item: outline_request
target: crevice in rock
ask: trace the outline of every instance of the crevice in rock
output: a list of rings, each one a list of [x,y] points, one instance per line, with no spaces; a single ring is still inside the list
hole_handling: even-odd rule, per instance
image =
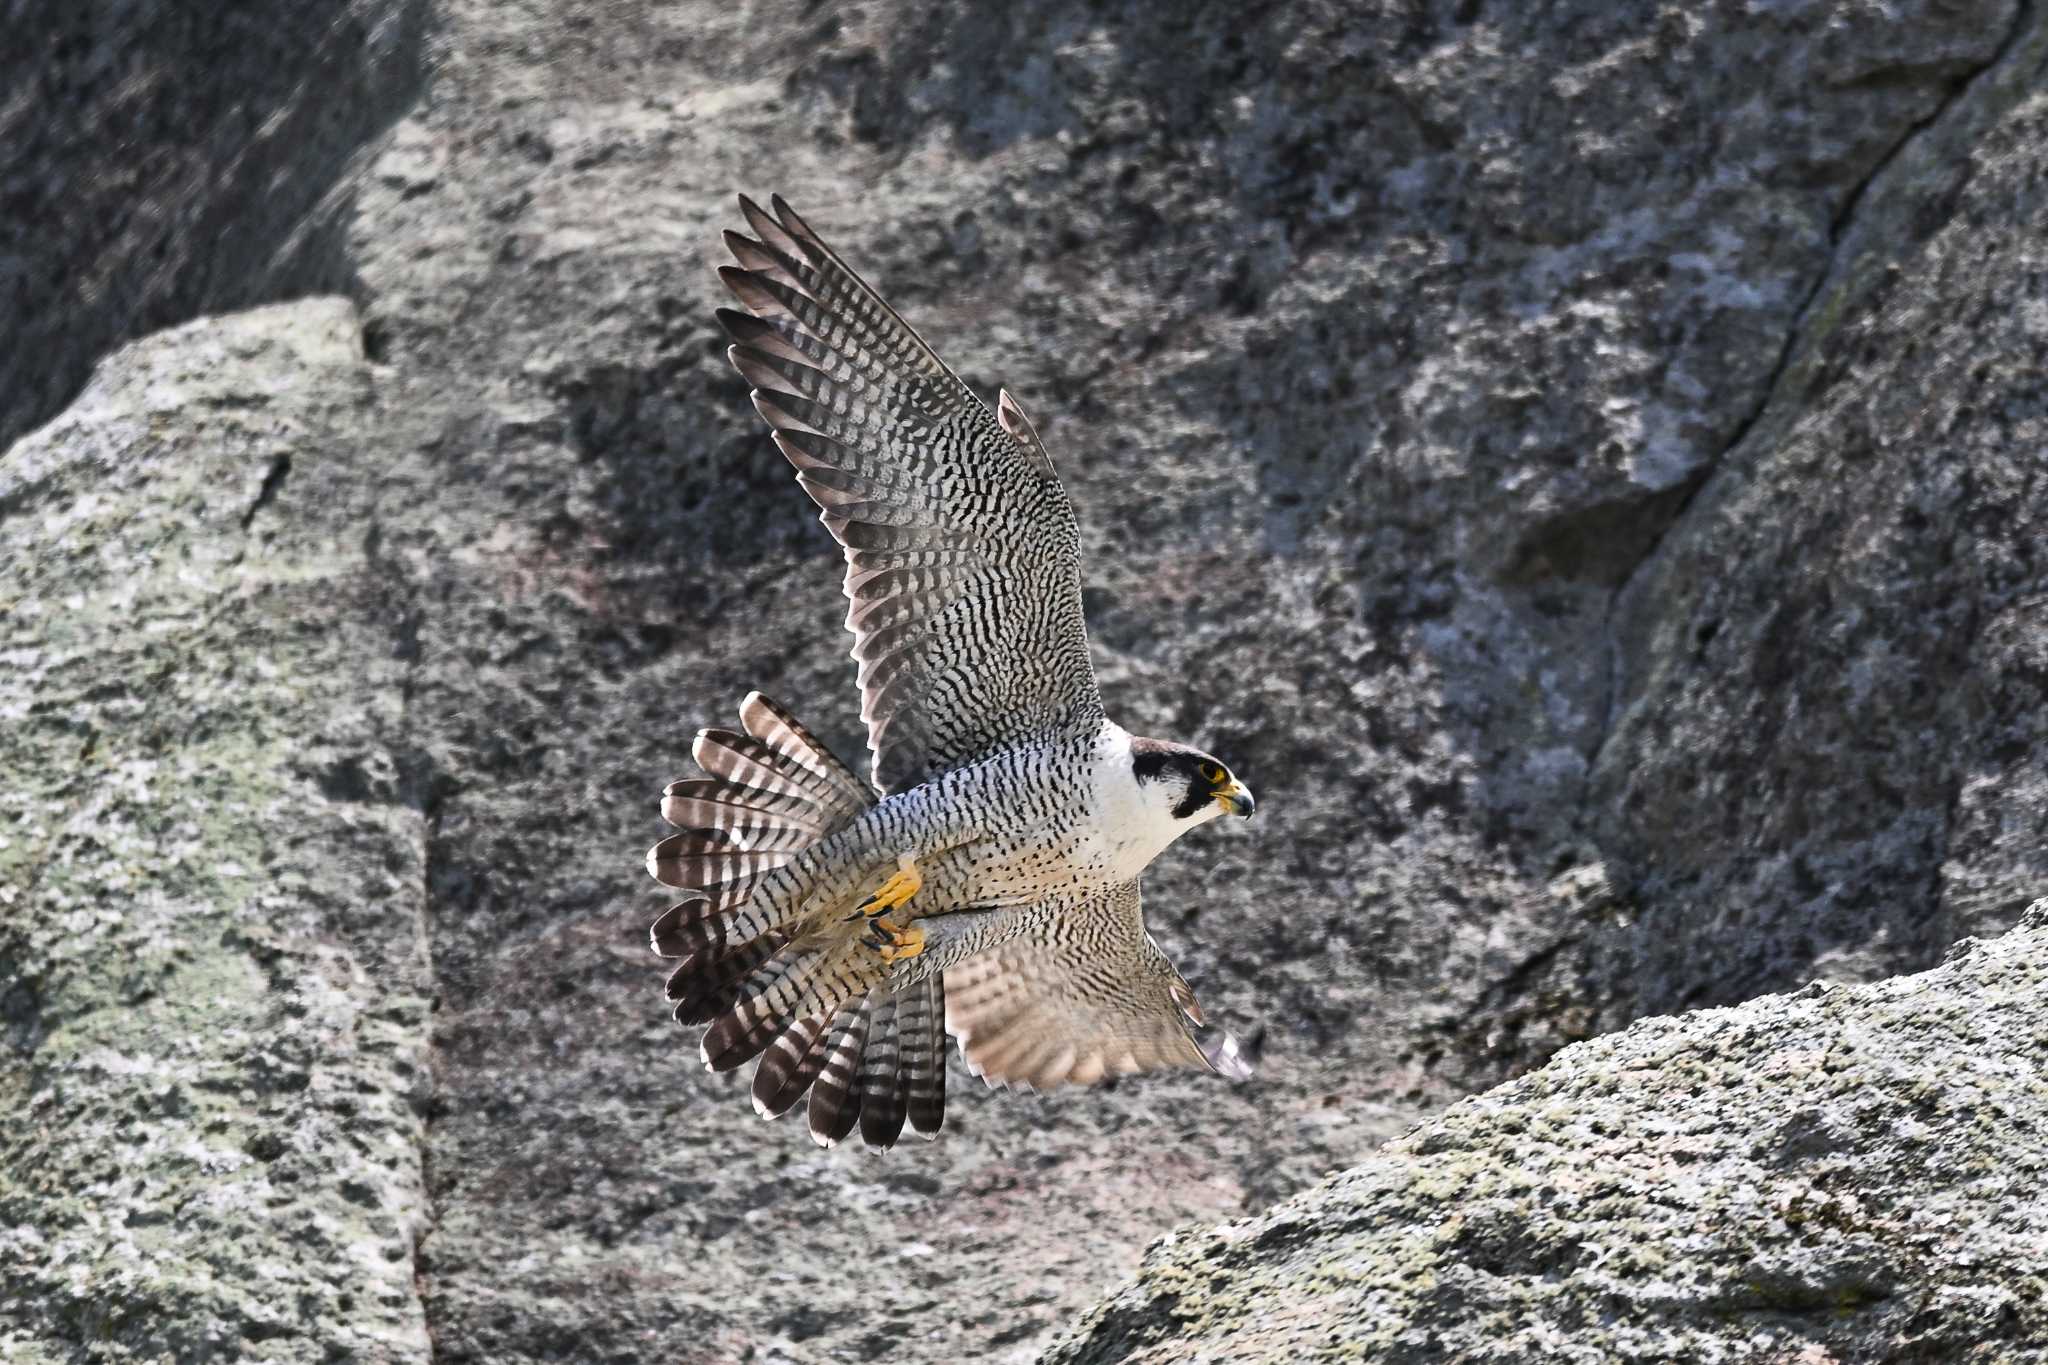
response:
[[[1448,1045],[1472,1069],[1464,1087],[1476,1093],[1501,1079],[1522,1073],[1542,1065],[1555,1050],[1574,1035],[1556,1038],[1545,1029],[1560,1022],[1529,1003],[1540,982],[1565,952],[1585,944],[1584,934],[1570,931],[1530,953],[1504,975],[1486,986],[1468,1015],[1457,1024]]]
[[[1949,888],[1949,862],[1964,792],[1972,766],[1967,750],[1949,749],[1950,768],[1943,776],[1942,813],[1937,837],[1938,843],[1931,858],[1926,918],[1927,935],[1921,946],[1922,966],[1938,965],[1949,945],[1969,931],[1958,923]],[[1980,583],[1966,610],[1964,622],[1954,641],[1955,661],[1964,714],[1982,704],[1982,679],[1972,667],[1987,620],[1985,584]],[[1973,505],[1979,500],[1974,470],[1965,465],[1959,473],[1963,505]]]
[[[417,924],[428,994],[425,1028],[425,1047],[430,1063],[421,1069],[419,1164],[424,1222],[412,1244],[412,1282],[430,1362],[439,1361],[439,1351],[428,1291],[429,1262],[424,1252],[438,1225],[438,1212],[434,1206],[431,1128],[441,1111],[438,1099],[434,1094],[433,1019],[440,999],[431,954],[432,897],[435,877],[440,799],[430,795],[419,807],[423,821],[422,872]],[[406,706],[410,720],[410,688]]]
[[[440,998],[432,953],[433,897],[437,863],[441,797],[430,762],[413,747],[413,804],[423,824],[420,886],[416,906],[416,932],[427,1005],[422,1023],[427,1064],[420,1068],[421,1083],[414,1102],[419,1116],[419,1172],[423,1222],[412,1242],[412,1283],[430,1362],[438,1360],[438,1344],[429,1307],[427,1245],[438,1226],[438,1211],[434,1205],[431,1128],[441,1111],[435,1088],[433,1022]],[[413,667],[408,667],[402,709],[403,733],[409,746],[413,743]],[[416,643],[417,615],[408,614]]]
[[[1624,694],[1625,672],[1621,643],[1616,628],[1620,613],[1649,567],[1656,562],[1673,531],[1686,521],[1699,495],[1727,465],[1729,458],[1744,446],[1757,426],[1777,405],[1788,378],[1805,348],[1815,310],[1836,280],[1845,250],[1872,189],[1923,135],[1950,117],[1969,92],[2010,57],[2034,18],[2034,0],[2021,0],[2009,29],[1987,61],[1958,75],[1933,112],[1910,125],[1847,193],[1831,220],[1826,260],[1788,325],[1782,347],[1756,402],[1715,456],[1690,481],[1690,486],[1609,597],[1600,628],[1608,653],[1608,675],[1600,730],[1589,751],[1579,803],[1582,816],[1606,746],[1617,727]]]
[[[440,999],[432,947],[432,933],[441,812],[448,783],[418,731],[417,695],[419,665],[423,656],[421,638],[426,616],[422,592],[402,561],[385,553],[381,526],[373,519],[364,535],[362,550],[372,579],[382,584],[390,611],[392,657],[403,665],[395,746],[401,768],[401,799],[420,819],[420,872],[415,904],[414,930],[421,991],[427,1005],[422,1023],[424,1060],[412,1102],[419,1119],[419,1170],[422,1219],[411,1245],[413,1287],[430,1362],[439,1357],[428,1304],[426,1248],[438,1224],[431,1168],[431,1128],[442,1109],[435,1091],[433,1020]]]
[[[288,453],[280,453],[272,457],[256,496],[245,510],[241,518],[241,529],[246,532],[250,529],[258,513],[273,501],[288,477],[292,466],[291,458]]]

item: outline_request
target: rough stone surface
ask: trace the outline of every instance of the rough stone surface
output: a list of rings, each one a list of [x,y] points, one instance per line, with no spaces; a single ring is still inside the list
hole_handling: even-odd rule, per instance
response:
[[[362,523],[381,491],[358,461],[372,385],[352,307],[335,299],[197,322],[118,352],[64,416],[11,448],[0,475],[0,1027],[0,1359],[423,1361],[428,1342],[413,1279],[413,1250],[427,1217],[421,1162],[428,983],[422,932],[425,837],[404,769],[404,663]]]
[[[284,793],[257,822],[204,832],[265,850],[389,838],[404,895],[273,889],[275,903],[205,902],[299,944],[292,926],[353,912],[348,952],[392,955],[360,987],[390,1001],[392,1049],[431,1034],[432,1088],[388,1062],[360,1110],[398,1136],[420,1114],[429,1231],[399,1201],[347,1208],[399,1246],[438,1360],[1028,1359],[1165,1229],[1258,1208],[1358,1159],[1432,1109],[1646,1011],[1931,965],[1949,933],[1991,934],[2015,918],[2043,840],[2038,437],[2040,152],[2040,13],[2007,0],[1875,4],[1211,5],[766,6],[447,2],[439,7],[432,94],[335,187],[334,258],[361,314],[356,406],[328,404],[326,361],[291,385],[187,332],[152,341],[301,420],[228,424],[210,399],[149,404],[114,375],[98,418],[154,433],[129,462],[235,491],[255,533],[338,548],[277,601],[306,672],[271,719],[212,677],[261,678],[262,630],[215,639],[211,617],[140,638],[188,650],[161,678],[327,756],[228,763],[236,782]],[[1224,753],[1260,792],[1258,821],[1188,840],[1146,879],[1156,931],[1217,1014],[1261,1049],[1255,1084],[1177,1076],[1043,1099],[984,1093],[959,1071],[947,1136],[879,1159],[761,1125],[665,1016],[644,927],[663,902],[639,869],[661,783],[682,773],[689,734],[761,686],[850,753],[859,748],[833,553],[723,359],[713,267],[735,190],[784,192],[984,391],[1007,384],[1037,420],[1081,509],[1096,659],[1117,717]],[[30,891],[0,981],[30,1020],[95,1012],[104,981],[46,971],[80,905]],[[4,1059],[10,1093],[98,1112],[146,1103],[146,1079],[78,1069],[31,1025]],[[41,564],[45,504],[113,496],[90,460],[0,498],[9,562]],[[76,680],[8,679],[39,724],[137,685],[120,652],[79,649]],[[1801,650],[1811,611],[1783,613],[1786,586],[1833,591],[1873,649]],[[1928,518],[1905,558],[1840,530],[1870,488]],[[128,1350],[38,1308],[25,1333],[60,1360]],[[9,1237],[56,1237],[67,1206],[7,1185]],[[85,781],[38,738],[0,792]],[[36,1155],[62,1182],[101,1158],[56,1127]],[[267,1021],[291,988],[247,979],[218,1008]],[[202,561],[247,541],[234,517],[180,530]],[[171,238],[222,279],[247,249],[204,233]],[[268,1226],[322,1213],[335,1187],[304,1179]],[[218,726],[161,721],[203,771]],[[104,1205],[145,1220],[179,1197],[111,1189]],[[355,751],[317,741],[346,714],[378,717]],[[1922,394],[1944,427],[1890,445]],[[42,651],[47,627],[9,610],[12,647]],[[1938,304],[2007,302],[1970,326]],[[169,555],[140,580],[188,591]],[[254,1087],[220,1122],[271,1113]],[[1862,446],[1830,437],[1853,399]],[[278,314],[318,331],[334,303]],[[1792,707],[1776,742],[1758,717]]]
[[[1625,1365],[1631,1362],[2039,1362],[2048,1359],[2048,1201],[2048,900],[2040,901],[2021,928],[1993,941],[1964,940],[1938,970],[1857,988],[1816,983],[1794,994],[1652,1020],[1561,1052],[1543,1069],[1454,1107],[1342,1175],[1255,1217],[1160,1240],[1134,1284],[1101,1306],[1044,1357],[1050,1363],[1369,1360],[1389,1365],[1457,1360]]]
[[[1641,912],[1629,937],[1596,947],[1635,962],[1634,1006],[1654,1010],[1738,997],[1747,983],[1811,964],[1832,978],[1868,981],[1966,934],[1996,931],[2048,883],[2048,592],[2048,547],[2039,530],[2048,505],[2048,250],[2039,229],[2048,207],[2047,100],[2048,27],[2037,18],[1951,121],[1869,192],[1890,225],[1884,252],[1854,250],[1815,302],[1806,335],[1751,436],[1725,460],[1622,601],[1616,729],[1593,771],[1591,802],[1611,865],[1632,867]]]
[[[205,5],[156,0],[0,0],[0,449],[74,397],[96,361],[124,340],[209,312],[348,287],[352,271],[341,240],[350,209],[350,160],[409,109],[423,85],[427,0],[220,0]]]
[[[2048,22],[2033,13],[1999,65],[1869,190],[1869,224],[1844,250],[1768,408],[1629,588],[1619,609],[1617,723],[1594,768],[1590,804],[1610,866],[1631,868],[1641,913],[1630,933],[1593,949],[1628,962],[1636,1010],[1727,1000],[1810,969],[1837,979],[1875,979],[1964,936],[1996,932],[2048,884],[2048,426],[2048,93]]]

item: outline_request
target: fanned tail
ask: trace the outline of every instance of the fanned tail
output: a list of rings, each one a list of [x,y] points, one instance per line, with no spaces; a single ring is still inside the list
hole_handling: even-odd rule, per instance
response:
[[[883,1150],[895,1144],[907,1119],[913,1131],[929,1140],[941,1130],[944,1113],[946,1048],[942,979],[938,976],[895,990],[882,985],[839,1008],[816,1055],[817,1069],[811,1083],[807,1122],[814,1141],[829,1147],[848,1137],[858,1125],[865,1145]]]
[[[679,830],[650,849],[647,866],[655,878],[686,893],[654,922],[649,938],[658,955],[680,959],[666,985],[678,1022],[708,1025],[700,1053],[708,1069],[731,1070],[759,1057],[752,1083],[753,1106],[764,1118],[780,1117],[809,1094],[808,1127],[815,1140],[830,1147],[859,1128],[867,1146],[888,1148],[906,1124],[925,1138],[936,1135],[943,1122],[946,1054],[943,983],[937,978],[895,989],[880,981],[886,969],[865,946],[750,925],[743,912],[759,878],[860,816],[876,799],[866,785],[786,710],[760,693],[750,693],[740,707],[741,732],[709,729],[698,734],[691,753],[708,776],[674,782],[663,792],[662,813]]]

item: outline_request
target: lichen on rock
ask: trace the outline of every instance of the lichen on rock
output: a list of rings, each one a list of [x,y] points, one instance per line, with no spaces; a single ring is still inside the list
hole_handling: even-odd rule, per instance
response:
[[[1110,1362],[1371,1360],[1383,1362],[1938,1361],[2016,1362],[2048,1360],[2048,1202],[2039,1198],[2048,1152],[2048,898],[2017,928],[1929,972],[1866,986],[1827,986],[1642,1023],[1562,1051],[1544,1068],[1453,1107],[1345,1173],[1260,1215],[1155,1243],[1135,1281],[1096,1309],[1044,1357],[1049,1365],[1106,1365]]]

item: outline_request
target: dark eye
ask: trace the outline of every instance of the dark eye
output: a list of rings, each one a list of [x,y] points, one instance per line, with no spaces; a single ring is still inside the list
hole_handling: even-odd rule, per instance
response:
[[[1220,765],[1213,762],[1204,762],[1200,767],[1200,773],[1203,779],[1213,785],[1219,785],[1226,780],[1226,772]]]

